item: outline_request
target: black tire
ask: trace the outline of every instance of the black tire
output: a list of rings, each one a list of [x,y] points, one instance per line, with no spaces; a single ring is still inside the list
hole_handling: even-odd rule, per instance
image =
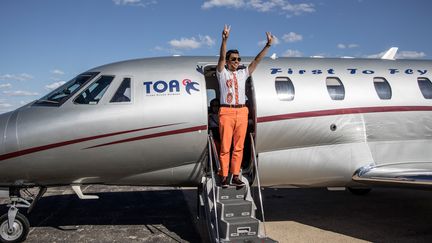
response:
[[[348,189],[351,193],[355,195],[362,196],[367,194],[373,189],[369,188],[354,188],[348,187]]]
[[[14,232],[10,233],[8,233],[8,215],[7,213],[1,216],[0,219],[0,242],[3,243],[16,243],[25,241],[28,235],[30,227],[30,224],[28,220],[25,216],[18,212],[15,219],[14,224]]]

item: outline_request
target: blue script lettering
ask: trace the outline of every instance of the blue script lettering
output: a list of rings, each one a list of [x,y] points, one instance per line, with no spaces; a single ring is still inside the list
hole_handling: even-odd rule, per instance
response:
[[[271,74],[274,74],[282,72],[281,68],[271,68]]]

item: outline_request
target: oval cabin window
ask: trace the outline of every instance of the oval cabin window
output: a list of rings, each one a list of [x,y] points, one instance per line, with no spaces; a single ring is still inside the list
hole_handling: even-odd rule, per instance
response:
[[[380,99],[391,99],[392,95],[392,92],[391,87],[387,80],[385,78],[379,77],[374,77],[374,79],[373,80],[375,89]]]
[[[343,100],[345,96],[345,91],[344,86],[339,78],[335,77],[327,77],[326,80],[326,84],[328,92],[332,100]]]
[[[275,82],[275,87],[278,98],[282,101],[291,101],[293,100],[295,95],[295,91],[294,86],[291,80],[287,77],[276,77]]]
[[[421,91],[421,92],[425,99],[432,99],[432,83],[428,78],[422,77],[420,77],[417,79],[419,87]]]

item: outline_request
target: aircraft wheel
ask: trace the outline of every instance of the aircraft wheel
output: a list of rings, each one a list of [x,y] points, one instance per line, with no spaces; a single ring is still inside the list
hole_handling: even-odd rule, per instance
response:
[[[369,188],[356,188],[348,187],[348,189],[352,194],[362,196],[367,194],[373,189]]]
[[[30,224],[28,220],[25,216],[18,212],[16,216],[15,220],[13,224],[13,230],[9,232],[8,221],[8,215],[7,213],[1,216],[0,219],[0,242],[5,243],[11,243],[24,242],[27,237],[29,232]]]

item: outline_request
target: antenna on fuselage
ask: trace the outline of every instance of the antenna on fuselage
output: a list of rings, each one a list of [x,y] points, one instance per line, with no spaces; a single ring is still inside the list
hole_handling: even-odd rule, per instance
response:
[[[398,47],[393,47],[389,49],[381,58],[382,59],[389,60],[393,60],[397,59],[395,57],[397,53],[398,49]]]

